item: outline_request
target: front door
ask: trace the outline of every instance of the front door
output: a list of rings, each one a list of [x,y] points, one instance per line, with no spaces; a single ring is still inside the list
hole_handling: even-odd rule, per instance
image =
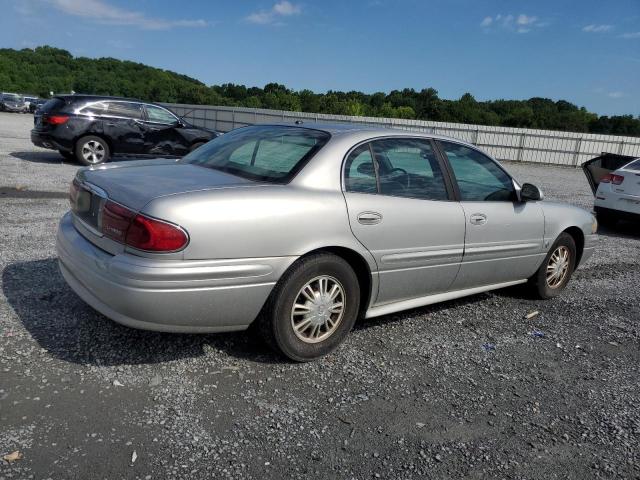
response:
[[[452,192],[446,185],[442,167],[429,140],[420,138],[390,138],[378,140],[358,146],[350,153],[345,164],[344,189],[351,228],[356,238],[372,253],[378,266],[379,290],[374,302],[379,305],[445,291],[451,286],[457,274],[462,259],[465,224],[464,213],[459,203],[452,200]]]
[[[177,132],[180,127],[179,119],[166,109],[152,105],[145,105],[146,116],[145,125],[145,145],[146,153],[153,155],[159,155],[182,156],[189,152],[189,148],[184,137]]]
[[[533,275],[545,257],[543,244],[544,230],[544,218],[542,209],[538,202],[518,202],[514,181],[497,163],[477,150],[457,143],[440,141],[439,144],[449,163],[455,180],[465,217],[466,227],[464,256],[460,271],[453,286],[455,290],[526,279]]]

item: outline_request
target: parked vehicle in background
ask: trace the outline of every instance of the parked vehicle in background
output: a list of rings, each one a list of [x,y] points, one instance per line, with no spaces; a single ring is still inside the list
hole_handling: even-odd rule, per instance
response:
[[[538,298],[553,298],[565,288],[575,268],[593,253],[597,223],[589,212],[569,205],[541,201],[542,193],[533,184],[518,184],[495,160],[466,142],[434,135],[360,126],[314,124],[310,126],[264,125],[240,128],[217,138],[178,161],[122,162],[97,169],[80,169],[70,188],[71,211],[62,218],[56,239],[59,262],[64,278],[82,299],[109,318],[131,327],[172,332],[215,332],[247,329],[255,320],[268,343],[293,360],[307,361],[329,353],[343,341],[358,317],[374,317],[526,282]]]
[[[25,96],[24,99],[30,113],[35,113],[39,105],[43,105],[46,100],[31,96]]]
[[[61,95],[54,97],[37,110],[34,116],[34,127],[31,132],[31,140],[34,145],[59,151],[65,158],[74,159],[85,165],[96,165],[106,162],[114,155],[126,155],[164,157],[181,157],[217,136],[218,132],[191,125],[163,106],[128,98],[82,95]]]
[[[14,93],[2,93],[0,101],[0,110],[8,112],[24,113],[28,113],[28,106],[25,102],[24,97]]]
[[[594,208],[599,222],[604,225],[613,226],[620,220],[628,220],[640,223],[640,157],[627,156],[608,153],[604,153],[584,163],[583,168],[595,197]]]

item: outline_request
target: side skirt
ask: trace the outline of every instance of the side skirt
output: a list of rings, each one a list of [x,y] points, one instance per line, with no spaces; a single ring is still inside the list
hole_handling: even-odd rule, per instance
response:
[[[525,278],[524,280],[513,281],[459,290],[440,293],[417,298],[370,307],[366,313],[364,318],[371,318],[394,313],[401,311],[420,307],[432,304],[455,299],[489,291],[508,287],[528,282]]]

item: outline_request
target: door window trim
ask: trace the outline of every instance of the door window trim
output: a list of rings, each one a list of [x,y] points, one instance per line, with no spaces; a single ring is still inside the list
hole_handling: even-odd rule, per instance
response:
[[[370,195],[391,196],[380,193],[380,181],[378,169],[378,164],[373,147],[373,142],[385,140],[421,140],[430,144],[442,173],[445,189],[447,195],[447,199],[428,199],[400,196],[393,196],[396,198],[403,198],[415,200],[430,201],[438,201],[449,202],[458,201],[459,195],[457,191],[457,187],[450,172],[448,163],[444,163],[441,155],[433,137],[417,135],[382,135],[361,141],[351,147],[343,157],[341,168],[341,188],[343,193]],[[346,163],[352,152],[367,143],[372,159],[375,172],[377,189],[377,193],[348,191],[346,184]]]

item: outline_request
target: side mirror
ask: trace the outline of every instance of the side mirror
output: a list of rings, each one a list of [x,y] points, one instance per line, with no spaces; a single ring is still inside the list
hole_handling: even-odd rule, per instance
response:
[[[520,192],[520,200],[524,202],[529,201],[541,201],[544,197],[542,191],[536,186],[529,183],[526,183],[522,185]]]

